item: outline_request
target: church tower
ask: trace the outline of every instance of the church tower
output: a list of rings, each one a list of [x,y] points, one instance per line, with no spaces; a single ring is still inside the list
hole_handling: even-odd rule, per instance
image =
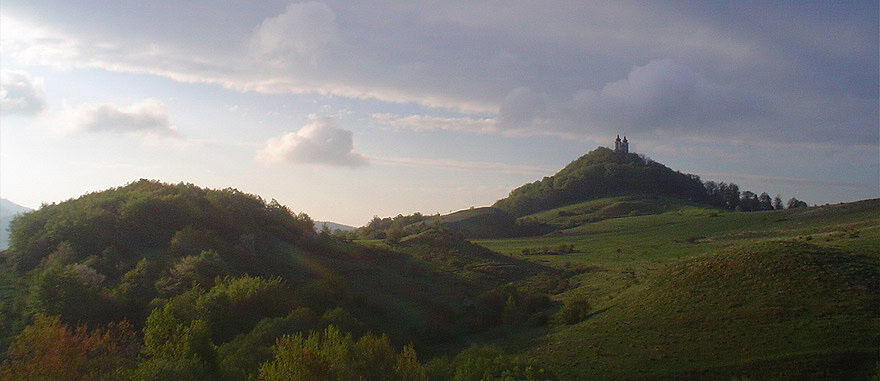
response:
[[[615,141],[614,148],[615,146],[614,151],[617,152],[624,153],[628,153],[629,151],[629,144],[627,138],[624,136],[623,140],[621,140],[619,135],[618,135]]]

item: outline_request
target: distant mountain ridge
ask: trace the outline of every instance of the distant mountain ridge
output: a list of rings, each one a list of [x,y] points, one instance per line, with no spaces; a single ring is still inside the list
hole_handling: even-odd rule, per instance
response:
[[[8,230],[11,220],[16,216],[33,210],[33,209],[14,203],[6,199],[0,198],[0,250],[4,250],[8,248],[9,234]]]

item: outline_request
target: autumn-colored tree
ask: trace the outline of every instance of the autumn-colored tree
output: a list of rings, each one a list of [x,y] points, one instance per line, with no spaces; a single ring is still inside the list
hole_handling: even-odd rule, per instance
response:
[[[31,325],[27,326],[17,337],[8,350],[9,359],[0,368],[0,379],[19,380],[90,380],[111,379],[123,369],[133,366],[138,350],[138,342],[130,324],[126,321],[111,323],[105,328],[99,328],[89,331],[84,324],[72,329],[62,323],[59,317],[38,314]]]

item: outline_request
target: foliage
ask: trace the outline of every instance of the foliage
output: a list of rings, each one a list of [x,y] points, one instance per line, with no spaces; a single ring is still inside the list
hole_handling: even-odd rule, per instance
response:
[[[249,332],[238,335],[229,342],[222,345],[218,348],[218,357],[224,378],[231,379],[243,379],[250,375],[255,374],[261,364],[272,359],[272,347],[277,339],[285,335],[292,335],[313,330],[322,330],[327,326],[327,322],[310,309],[306,308],[299,308],[290,312],[286,317],[268,318],[262,320]]]
[[[576,294],[563,300],[562,307],[558,313],[560,320],[567,324],[574,324],[584,320],[589,316],[592,311],[592,307],[588,300],[584,295]]]
[[[22,215],[13,220],[10,227],[9,261],[19,270],[29,270],[35,267],[61,243],[66,241],[74,253],[72,261],[79,262],[93,254],[102,253],[97,259],[108,270],[105,274],[110,280],[120,276],[119,269],[129,269],[143,257],[152,257],[155,250],[166,251],[173,256],[198,255],[202,250],[213,249],[226,259],[281,242],[295,242],[313,235],[313,222],[307,215],[294,215],[288,208],[274,201],[267,203],[260,198],[231,189],[217,190],[203,189],[190,184],[171,185],[147,180],[141,180],[121,187],[85,195],[77,199],[45,206],[36,211]],[[248,268],[242,261],[232,261],[242,272]],[[259,236],[247,237],[254,232],[262,232]]]
[[[389,230],[394,230],[396,234],[415,234],[421,231],[411,228],[406,231],[403,230],[404,228],[427,220],[431,218],[430,216],[425,216],[418,212],[405,216],[400,214],[395,217],[389,217],[381,218],[376,216],[365,226],[357,229],[356,234],[360,239],[386,239],[388,235]],[[404,237],[401,236],[397,239]]]
[[[552,373],[535,362],[523,360],[517,357],[506,356],[502,351],[497,348],[489,346],[473,346],[459,353],[453,362],[455,368],[454,379],[458,381],[501,380],[552,380],[556,378]]]
[[[798,208],[805,208],[809,206],[806,202],[799,200],[796,198],[792,198],[788,201],[787,206],[789,209]]]
[[[163,307],[154,309],[147,319],[143,332],[144,336],[144,344],[141,351],[145,357],[139,364],[131,377],[138,379],[150,380],[159,379],[204,379],[211,378],[217,374],[216,350],[211,340],[207,322],[200,320],[194,320],[187,323],[175,317],[170,304]]]
[[[301,334],[281,337],[273,348],[274,359],[262,365],[259,371],[260,378],[266,380],[345,380],[354,379],[385,380],[425,380],[425,374],[417,362],[415,351],[411,346],[406,346],[399,354],[394,350],[387,336],[368,334],[355,341],[350,334],[344,334],[332,324],[323,331],[313,331],[306,338]]]
[[[865,362],[875,365],[874,335],[877,279],[878,201],[735,214],[670,197],[619,196],[574,204],[523,217],[544,224],[559,224],[550,236],[469,242],[463,233],[428,217],[407,226],[403,217],[389,219],[407,234],[391,246],[375,241],[369,247],[325,235],[315,240],[308,216],[292,214],[286,207],[232,190],[214,191],[188,186],[141,182],[45,207],[20,221],[18,246],[0,255],[0,302],[4,343],[19,342],[4,353],[0,378],[253,379],[259,375],[285,377],[293,370],[318,379],[548,379],[554,376],[522,355],[553,365],[553,373],[566,378],[583,378],[595,370],[621,378],[655,377],[662,378],[761,374],[741,369],[783,369],[772,374],[859,376]],[[736,189],[736,207],[756,201],[758,210],[766,209],[768,197]],[[482,207],[442,217],[470,223],[493,211]],[[580,324],[546,326],[557,305],[547,293],[558,294],[561,320]],[[451,360],[446,357],[474,342],[500,344],[467,349]],[[422,365],[415,352],[437,357]],[[124,318],[133,321],[126,329],[116,328]],[[131,329],[143,329],[140,341]],[[855,371],[839,371],[846,362]]]
[[[493,206],[504,210],[514,216],[519,217],[563,206],[610,196],[639,194],[655,196],[670,196],[694,202],[704,203],[730,210],[754,211],[775,209],[772,200],[766,193],[758,195],[749,191],[741,192],[737,184],[709,181],[702,183],[698,176],[674,171],[663,165],[633,153],[618,153],[602,146],[574,161],[554,175],[512,190],[508,197],[497,201]],[[521,235],[534,234],[541,231],[539,227],[531,225],[526,221],[522,221]]]
[[[56,379],[60,380],[87,379],[112,379],[119,370],[133,366],[138,346],[138,342],[130,324],[124,321],[117,323],[111,323],[105,328],[99,328],[89,331],[84,324],[72,330],[58,318],[38,314],[31,325],[27,326],[17,337],[8,352],[9,359],[0,368],[0,379]]]
[[[83,323],[88,322],[101,323],[105,322],[114,315],[113,309],[102,308],[111,303],[100,286],[104,279],[88,266],[74,264],[62,266],[56,263],[50,265],[39,273],[31,287],[30,296],[30,303],[33,311],[47,315],[59,315],[64,322],[73,323]]]

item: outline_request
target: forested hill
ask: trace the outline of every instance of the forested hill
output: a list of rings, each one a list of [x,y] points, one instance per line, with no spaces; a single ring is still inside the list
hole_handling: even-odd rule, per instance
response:
[[[519,217],[540,211],[575,203],[612,195],[633,194],[667,195],[693,201],[706,201],[706,191],[698,176],[675,171],[661,164],[634,153],[618,153],[604,147],[600,147],[575,160],[554,175],[514,189],[507,197],[496,202],[493,206],[506,211],[515,217]]]
[[[11,224],[10,245],[7,258],[19,271],[27,271],[38,265],[62,244],[69,248],[69,257],[62,260],[69,262],[88,261],[91,266],[112,279],[122,275],[118,271],[132,267],[139,259],[164,260],[198,254],[203,250],[213,250],[222,257],[243,272],[262,273],[263,264],[255,262],[256,258],[243,261],[233,259],[254,252],[270,252],[282,243],[293,244],[314,233],[312,220],[305,214],[294,215],[288,208],[273,201],[268,203],[257,197],[230,188],[222,190],[203,189],[190,184],[171,185],[149,180],[141,180],[125,186],[88,194],[77,199],[47,206],[14,219]]]
[[[537,315],[550,307],[549,299],[516,292],[505,283],[534,273],[511,268],[510,261],[455,237],[410,243],[417,256],[381,247],[368,247],[333,238],[328,232],[315,233],[313,221],[306,214],[295,214],[285,206],[231,188],[216,190],[144,180],[47,206],[16,217],[11,223],[10,248],[0,253],[0,379],[257,379],[290,379],[285,376],[272,376],[273,345],[282,337],[295,341],[298,333],[314,340],[340,339],[331,354],[321,353],[321,364],[340,376],[304,377],[308,379],[354,379],[353,375],[381,374],[392,379],[424,379],[403,376],[403,371],[426,372],[416,360],[416,349],[421,355],[453,353],[467,344],[468,337],[504,323],[505,314]],[[463,271],[452,258],[463,248],[468,249],[465,261],[473,267]],[[465,352],[460,356],[498,358],[498,352]],[[498,372],[529,368],[529,363],[512,362]],[[460,370],[446,359],[441,370],[447,375]],[[395,347],[412,344],[398,355]],[[523,306],[506,308],[505,300]],[[333,352],[347,357],[328,360]],[[79,362],[67,358],[101,360]],[[535,298],[545,303],[524,303]],[[413,366],[399,368],[403,361]]]

